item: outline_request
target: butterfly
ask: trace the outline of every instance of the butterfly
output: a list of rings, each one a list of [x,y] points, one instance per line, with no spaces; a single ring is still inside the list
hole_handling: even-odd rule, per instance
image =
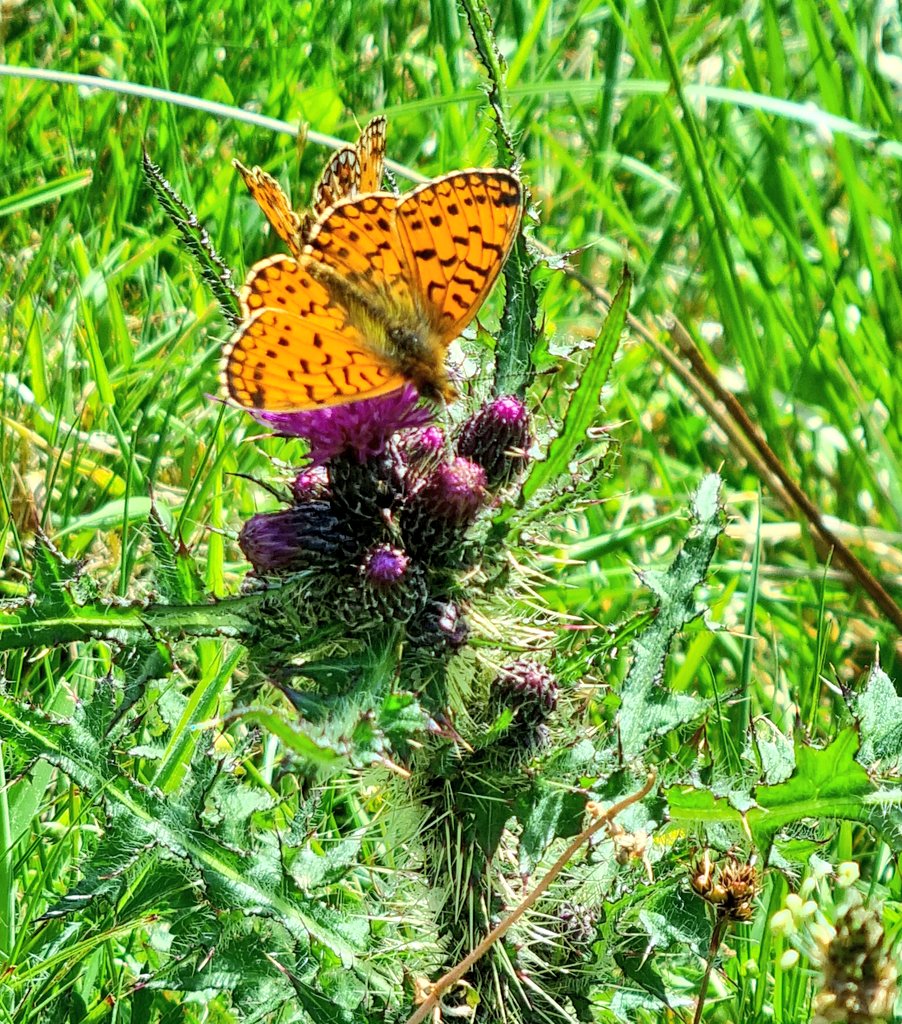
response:
[[[444,175],[401,196],[377,191],[341,199],[315,221],[299,254],[274,256],[254,264],[239,295],[243,320],[224,349],[223,387],[234,402],[249,409],[284,411],[312,409],[390,393],[410,381],[427,400],[449,401],[457,396],[444,367],[448,346],[474,318],[502,269],[517,234],[523,207],[523,189],[515,173],[502,169],[472,169]]]
[[[302,215],[293,209],[288,198],[276,179],[258,166],[249,169],[237,160],[233,161],[251,194],[261,208],[274,230],[287,245],[294,256],[300,256],[308,235],[314,224],[329,208],[342,199],[378,190],[382,184],[386,133],[386,117],[378,116],[369,121],[354,146],[345,146],[335,152],[325,167],[313,191],[310,212]]]

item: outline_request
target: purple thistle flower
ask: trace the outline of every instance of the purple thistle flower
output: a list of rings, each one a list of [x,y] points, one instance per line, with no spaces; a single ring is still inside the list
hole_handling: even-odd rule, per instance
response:
[[[252,411],[254,417],[280,434],[305,438],[310,446],[310,458],[312,466],[319,466],[346,452],[353,453],[359,462],[363,463],[382,454],[391,436],[399,430],[425,426],[434,415],[430,408],[418,405],[419,397],[415,388],[409,384],[386,395],[316,409],[288,412]]]
[[[311,501],[281,511],[254,515],[243,527],[238,538],[239,546],[258,574],[267,575],[286,573],[339,558],[347,557],[354,550],[355,544],[352,537],[342,525],[326,502]]]
[[[440,463],[423,479],[412,495],[412,503],[428,514],[448,524],[459,526],[469,525],[485,502],[486,496],[486,474],[484,469],[471,460],[459,456],[446,463]]]
[[[497,487],[509,483],[524,467],[527,460],[526,450],[531,443],[530,416],[523,402],[515,396],[501,396],[487,403],[463,424],[456,445],[458,454],[471,459],[485,469],[489,486]]]
[[[443,453],[445,446],[445,435],[441,428],[435,425],[430,425],[423,428],[409,433],[403,439],[401,446],[409,461],[433,461]]]
[[[327,471],[322,466],[312,466],[298,472],[292,484],[292,493],[295,503],[302,504],[314,500],[323,499],[329,495],[329,479]]]
[[[378,589],[388,589],[395,586],[404,581],[410,567],[410,557],[402,550],[387,544],[382,544],[372,549],[366,554],[362,568],[363,575],[369,584]]]

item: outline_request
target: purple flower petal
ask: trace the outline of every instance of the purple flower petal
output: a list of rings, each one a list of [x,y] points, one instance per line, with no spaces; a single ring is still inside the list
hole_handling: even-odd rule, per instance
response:
[[[316,409],[292,412],[251,411],[254,417],[280,434],[305,438],[310,446],[310,459],[313,466],[321,465],[346,452],[352,452],[362,464],[379,456],[385,451],[389,439],[399,430],[424,426],[433,419],[433,410],[420,404],[416,388],[408,384],[390,394]]]

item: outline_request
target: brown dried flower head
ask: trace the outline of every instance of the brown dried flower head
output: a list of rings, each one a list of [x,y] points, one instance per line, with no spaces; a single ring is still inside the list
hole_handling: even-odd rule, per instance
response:
[[[754,912],[754,900],[760,889],[760,878],[757,870],[751,862],[743,862],[731,854],[723,864],[716,864],[711,860],[710,851],[706,849],[693,866],[690,881],[693,890],[715,908],[718,916],[732,922],[745,922],[750,920]]]

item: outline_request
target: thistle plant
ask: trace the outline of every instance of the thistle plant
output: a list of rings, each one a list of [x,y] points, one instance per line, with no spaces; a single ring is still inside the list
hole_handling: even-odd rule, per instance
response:
[[[855,418],[872,403],[857,359],[828,375],[829,352],[854,356],[858,327],[886,365],[878,326],[893,323],[891,212],[874,189],[850,211],[831,205],[820,230],[794,237],[784,267],[753,232],[762,219],[779,233],[843,188],[822,188],[826,151],[800,186],[781,177],[784,108],[765,107],[732,136],[723,93],[703,94],[722,115],[727,154],[774,172],[764,187],[713,192],[717,174],[676,175],[676,150],[655,167],[660,122],[681,93],[655,85],[655,112],[626,116],[648,88],[618,92],[625,41],[641,73],[689,52],[726,53],[691,21],[652,6],[653,32],[634,11],[595,13],[577,48],[582,13],[562,25],[556,4],[501,12],[461,0],[473,42],[464,56],[450,6],[422,38],[448,37],[442,73],[464,99],[447,122],[475,127],[469,146],[495,143],[493,182],[511,250],[489,308],[445,365],[411,367],[393,392],[300,411],[268,411],[253,359],[266,360],[233,268],[255,259],[263,303],[268,269],[289,268],[247,197],[231,199],[232,163],[260,141],[223,134],[206,153],[184,132],[182,155],[148,117],[148,151],[197,198],[197,215],[145,153],[145,179],[183,244],[171,247],[160,218],[119,235],[119,202],[104,231],[78,233],[85,209],[109,209],[129,163],[125,121],[95,145],[106,174],[53,177],[40,161],[59,131],[19,130],[7,150],[47,177],[4,205],[4,227],[78,198],[20,240],[4,307],[17,381],[7,389],[47,415],[11,427],[18,397],[0,419],[16,487],[0,486],[4,568],[0,616],[0,1007],[8,1024],[109,1019],[338,1024],[471,1020],[478,1024],[655,1024],[659,1021],[878,1021],[898,1016],[898,855],[902,850],[902,701],[869,642],[855,639],[870,667],[854,675],[835,662],[828,596],[849,581],[825,572],[824,591],[793,590],[803,654],[772,667],[786,635],[754,648],[757,620],[791,616],[765,561],[776,504],[763,501],[754,558],[738,557],[735,535],[759,474],[858,580],[870,578],[828,520],[798,500],[799,486],[688,337],[694,330],[650,321],[666,279],[714,246],[725,315],[697,331],[719,351],[761,354],[760,339],[793,340],[832,399],[854,382],[848,436],[879,440],[853,467],[863,495],[872,476],[891,498],[891,388],[873,424]],[[547,94],[567,111],[541,140],[508,123],[502,52],[513,53],[523,109],[548,109],[527,82],[532,46],[556,62],[605,60],[605,86],[581,73]],[[770,390],[816,406],[797,361],[770,365],[741,384],[805,473],[818,455],[782,436],[786,408],[770,409]],[[274,149],[250,175],[275,230],[301,262],[320,215],[299,216],[275,182],[291,160]],[[865,150],[891,181],[889,123],[851,139],[845,111],[820,121],[845,169]],[[387,62],[373,105],[408,100],[422,68],[419,31]],[[588,129],[597,152],[587,168],[570,159],[561,180],[593,175],[558,197],[545,146]],[[643,281],[633,312],[631,273],[613,271],[613,296],[593,283],[618,239],[587,245],[616,224]],[[405,5],[352,6],[354,19],[398,19],[365,40],[366,60],[409,32]],[[705,147],[696,92],[669,123],[684,161]],[[75,255],[77,278],[32,297],[61,238]],[[570,336],[560,271],[589,304],[591,337]],[[54,407],[40,368],[70,358],[79,384]],[[808,18],[814,52],[892,32],[893,26],[819,36],[821,18]],[[232,394],[246,412],[206,399],[227,337]],[[864,587],[879,609],[892,605],[891,532],[883,533],[886,576]],[[330,161],[332,188],[366,155],[366,134]],[[478,119],[465,111],[469,76],[484,73],[486,107]],[[835,64],[845,75],[893,67],[888,53]],[[678,443],[726,473],[679,472]],[[648,462],[659,489],[625,495],[641,475],[609,473]],[[281,48],[271,103],[309,99],[286,85]],[[568,197],[587,185],[605,202],[573,217]],[[3,42],[52,28],[16,13]],[[612,162],[616,122],[642,159]],[[873,82],[827,98],[870,103],[883,95]],[[651,236],[622,214],[651,196]],[[779,54],[783,11],[766,22],[769,61]],[[33,447],[48,468],[42,487],[27,482]],[[282,46],[277,9],[258,53]],[[758,23],[742,21],[742,54],[753,53]],[[48,107],[34,82],[16,110]],[[141,47],[113,45],[103,74]],[[633,387],[636,369],[657,380],[652,397]],[[305,61],[317,43],[293,17]],[[859,237],[872,263],[852,276]],[[122,198],[153,218],[149,195]],[[498,49],[492,24],[517,23]],[[446,261],[425,239],[416,259]],[[716,400],[689,408],[700,382]],[[146,47],[183,45],[169,30]],[[87,110],[107,77],[78,98]],[[427,148],[408,128],[408,156]],[[806,132],[819,112],[798,104]],[[783,277],[802,286],[784,305]],[[459,189],[484,177],[453,171]],[[542,248],[563,241],[570,263]],[[205,70],[202,46],[184,65]],[[456,152],[449,131],[435,157]],[[354,268],[339,298],[351,304]],[[745,322],[761,303],[767,323]],[[756,270],[767,289],[747,291]],[[177,428],[194,444],[170,445]]]

